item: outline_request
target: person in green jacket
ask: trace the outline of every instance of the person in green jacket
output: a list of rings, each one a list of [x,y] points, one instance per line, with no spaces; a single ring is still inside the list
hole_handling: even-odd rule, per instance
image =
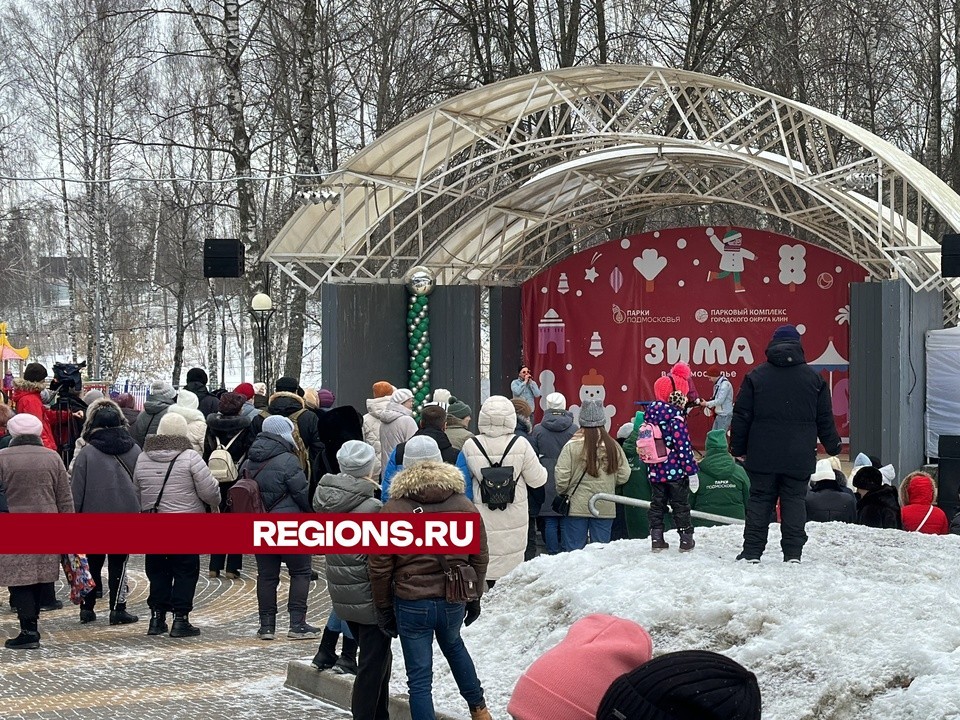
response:
[[[743,467],[736,463],[728,448],[725,430],[712,430],[707,435],[705,453],[699,464],[700,487],[698,492],[690,495],[690,509],[742,520],[745,516],[745,511],[750,491],[749,477]],[[716,522],[701,520],[694,517],[693,522],[694,527],[705,527],[721,524]]]

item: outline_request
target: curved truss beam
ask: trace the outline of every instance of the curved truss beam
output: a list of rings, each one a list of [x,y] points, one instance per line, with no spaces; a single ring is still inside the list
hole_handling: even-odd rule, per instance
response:
[[[960,282],[940,276],[938,242],[930,236],[960,229],[960,198],[932,173],[903,152],[861,128],[820,110],[725,79],[671,69],[634,66],[602,66],[564,69],[511,79],[454,97],[394,128],[324,180],[320,191],[327,201],[298,208],[263,256],[313,291],[323,282],[397,282],[411,264],[431,264],[445,283],[518,284],[565,256],[605,240],[611,220],[628,220],[671,205],[724,203],[747,207],[784,219],[827,246],[863,264],[876,278],[899,274],[914,288],[948,290],[955,305],[960,295]]]

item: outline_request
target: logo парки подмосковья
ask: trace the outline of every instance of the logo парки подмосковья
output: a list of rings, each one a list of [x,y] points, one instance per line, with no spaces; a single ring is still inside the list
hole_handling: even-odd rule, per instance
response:
[[[653,315],[650,310],[640,309],[630,309],[624,310],[617,305],[613,303],[612,310],[614,323],[620,325],[629,323],[634,324],[675,324],[680,322],[680,316],[676,315]]]

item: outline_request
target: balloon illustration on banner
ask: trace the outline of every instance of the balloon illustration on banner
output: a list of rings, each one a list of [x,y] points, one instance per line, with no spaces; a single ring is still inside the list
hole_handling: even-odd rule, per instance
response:
[[[789,323],[803,328],[802,343],[811,366],[820,371],[835,395],[835,416],[841,431],[849,426],[849,404],[846,399],[849,346],[849,284],[863,281],[868,273],[856,263],[826,249],[769,231],[735,227],[697,227],[666,229],[615,240],[569,257],[526,282],[523,287],[524,346],[532,349],[541,372],[548,372],[557,391],[580,399],[585,378],[605,378],[603,403],[608,419],[620,424],[632,419],[640,403],[653,400],[652,383],[678,361],[690,363],[693,383],[701,396],[709,398],[713,389],[703,371],[716,364],[738,390],[745,374],[764,360],[764,352],[776,327]],[[712,420],[696,409],[688,416],[695,444],[701,447]]]

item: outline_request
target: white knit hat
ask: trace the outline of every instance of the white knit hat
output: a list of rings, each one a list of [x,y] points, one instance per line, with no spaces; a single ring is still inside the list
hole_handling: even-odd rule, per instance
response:
[[[546,409],[549,410],[560,410],[558,411],[566,410],[566,399],[564,395],[558,392],[547,394],[546,401]]]
[[[395,390],[391,397],[391,401],[398,404],[402,404],[407,401],[413,399],[413,394],[408,388],[402,388]]]

